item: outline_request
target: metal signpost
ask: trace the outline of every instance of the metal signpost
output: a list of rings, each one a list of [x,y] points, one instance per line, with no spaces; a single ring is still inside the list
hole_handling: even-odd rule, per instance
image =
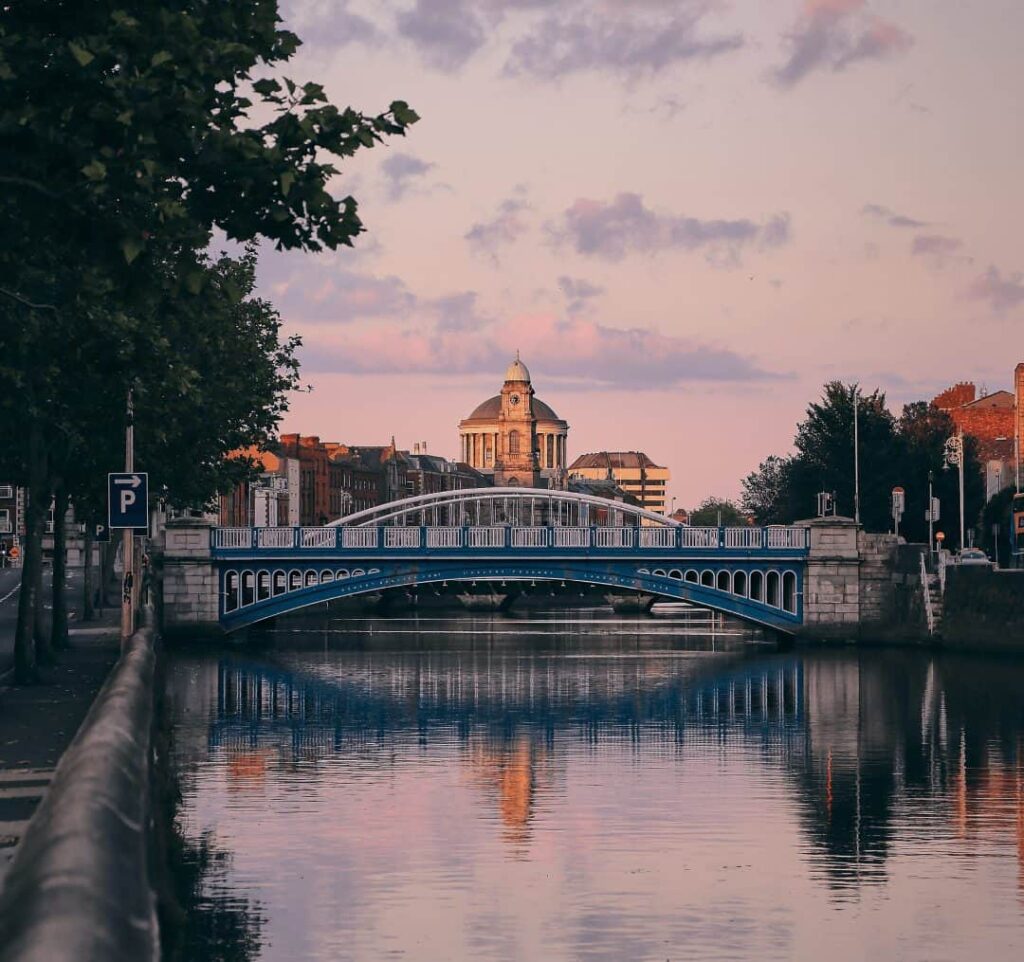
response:
[[[894,532],[897,538],[899,537],[899,525],[900,519],[905,509],[905,490],[902,486],[897,486],[892,489],[892,514],[894,522]]]

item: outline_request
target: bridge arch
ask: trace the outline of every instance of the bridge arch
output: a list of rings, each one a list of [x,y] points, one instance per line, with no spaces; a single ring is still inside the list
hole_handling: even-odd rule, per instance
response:
[[[672,577],[668,571],[614,562],[596,563],[592,561],[564,562],[482,559],[466,563],[453,561],[424,565],[413,562],[383,563],[378,567],[353,569],[347,579],[336,578],[333,568],[324,568],[321,573],[307,567],[299,589],[263,598],[243,595],[236,607],[228,596],[232,585],[237,583],[238,571],[232,568],[224,571],[221,580],[225,598],[223,624],[231,630],[328,601],[396,588],[410,588],[448,582],[515,584],[555,581],[594,585],[619,591],[648,593],[670,600],[681,600],[779,630],[790,631],[800,623],[799,611],[787,604],[771,605],[736,594],[733,568],[710,571],[709,584]],[[802,574],[796,567],[783,573],[773,569],[774,574],[791,586],[792,605],[797,605]],[[261,572],[246,569],[241,572],[241,584],[256,583]],[[718,578],[723,572],[730,575],[727,589],[725,579]]]

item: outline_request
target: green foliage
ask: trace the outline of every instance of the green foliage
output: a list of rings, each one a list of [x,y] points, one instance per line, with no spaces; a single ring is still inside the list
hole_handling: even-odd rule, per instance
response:
[[[810,405],[793,441],[797,452],[789,458],[769,457],[743,481],[742,505],[760,524],[787,523],[814,515],[819,491],[835,492],[839,514],[854,516],[854,476],[853,403],[857,397],[861,488],[861,520],[868,531],[892,530],[891,492],[898,484],[906,490],[906,504],[899,531],[910,541],[927,541],[928,475],[932,475],[934,496],[941,501],[942,524],[949,545],[954,545],[958,535],[958,473],[944,463],[944,444],[956,429],[949,416],[923,401],[906,405],[897,421],[886,408],[884,395],[877,391],[862,396],[857,385],[826,384],[821,401]],[[965,516],[969,527],[978,517],[985,497],[975,442],[969,436],[965,441]]]
[[[321,249],[349,245],[363,229],[354,199],[330,193],[340,160],[404,132],[418,117],[404,100],[373,116],[329,103],[322,85],[273,76],[300,45],[296,35],[280,28],[277,0],[35,0],[0,7],[0,295],[0,475],[30,485],[30,498],[42,504],[56,487],[65,487],[83,516],[101,512],[105,473],[121,467],[126,392],[134,391],[138,432],[137,459],[173,502],[202,504],[248,466],[224,461],[227,451],[267,441],[285,409],[287,394],[297,383],[296,339],[284,339],[273,306],[253,296],[255,254],[212,260],[205,254],[214,230],[245,244],[263,237],[279,248]]]
[[[794,458],[784,458],[772,455],[760,464],[757,470],[748,475],[742,482],[741,507],[761,525],[786,523],[795,516],[791,500],[793,489],[792,477],[797,463]]]
[[[727,499],[712,497],[708,497],[695,509],[690,513],[690,525],[695,526],[742,526],[747,524],[747,517],[735,503]]]

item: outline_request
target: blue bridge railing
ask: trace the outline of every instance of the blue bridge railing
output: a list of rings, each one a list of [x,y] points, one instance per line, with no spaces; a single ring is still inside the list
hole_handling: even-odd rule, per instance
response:
[[[785,526],[749,527],[629,526],[450,526],[381,525],[375,526],[273,527],[223,527],[211,529],[213,552],[222,555],[254,552],[355,551],[412,551],[477,552],[484,550],[584,551],[609,549],[627,551],[717,551],[728,550],[802,555],[807,553],[809,530],[805,527]]]

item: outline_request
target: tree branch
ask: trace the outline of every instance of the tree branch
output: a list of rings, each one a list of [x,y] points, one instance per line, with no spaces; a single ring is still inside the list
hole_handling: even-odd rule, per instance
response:
[[[34,303],[16,292],[0,287],[0,294],[1,294],[31,309],[38,310],[47,310],[56,312],[57,308],[55,305]]]

